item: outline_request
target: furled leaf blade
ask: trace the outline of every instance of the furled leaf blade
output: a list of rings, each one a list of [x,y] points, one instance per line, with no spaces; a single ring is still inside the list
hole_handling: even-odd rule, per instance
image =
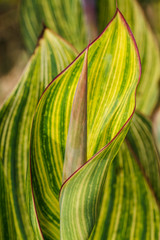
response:
[[[62,181],[64,182],[72,173],[87,161],[87,67],[88,49],[87,49],[85,54],[83,66],[81,75],[79,80],[77,86],[73,102],[72,108],[68,133],[67,138],[65,153],[65,156],[63,170],[63,177]]]

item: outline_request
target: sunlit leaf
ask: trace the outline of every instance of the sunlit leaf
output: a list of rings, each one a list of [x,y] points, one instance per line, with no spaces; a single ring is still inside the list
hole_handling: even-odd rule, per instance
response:
[[[100,208],[101,204],[101,200],[105,182],[111,162],[119,151],[120,146],[123,141],[126,134],[130,126],[127,124],[114,140],[110,143],[96,155],[92,158],[68,179],[62,186],[60,198],[60,223],[61,239],[67,240],[78,239],[88,239],[96,222],[98,219],[98,215]]]
[[[100,190],[103,185],[107,172],[108,167],[111,161],[115,156],[128,130],[131,118],[135,108],[135,93],[140,75],[140,65],[138,52],[131,31],[118,9],[114,19],[99,38],[90,45],[88,51],[87,108],[87,160],[94,158],[89,161],[64,184],[61,193],[61,239],[76,239],[78,230],[81,237],[87,237],[92,229],[96,216],[99,197],[99,188],[98,183],[100,183]],[[62,181],[63,164],[72,106],[73,100],[84,62],[85,50],[79,55],[77,59],[50,84],[43,94],[37,108],[33,123],[31,145],[31,165],[33,185],[33,190],[38,217],[44,238],[49,239],[60,239],[59,226],[60,219],[59,198],[59,191],[61,187]],[[80,215],[78,219],[74,217],[80,210]],[[79,221],[83,222],[79,229]],[[68,198],[68,192],[72,192],[74,197],[70,193]],[[85,208],[89,209],[84,214]],[[81,207],[75,209],[75,205]],[[87,218],[93,220],[87,222]],[[89,205],[85,206],[86,201]],[[99,151],[101,152],[93,157]],[[78,187],[81,182],[81,188]],[[89,213],[95,214],[94,216]]]
[[[137,108],[148,115],[152,112],[158,100],[158,82],[160,78],[160,60],[159,49],[157,43],[154,38],[154,36],[142,10],[136,0],[124,0],[122,1],[118,0],[117,2],[119,7],[124,15],[135,37],[137,43],[141,58],[142,70],[142,74],[140,83],[137,90]],[[98,18],[99,28],[101,32],[110,20],[115,10],[115,4],[113,4],[113,0],[97,0],[98,14]]]
[[[123,239],[158,239],[160,232],[159,224],[160,220],[160,201],[159,197],[160,189],[160,170],[159,166],[160,161],[152,135],[151,122],[140,113],[136,113],[133,118],[130,129],[127,135],[127,144],[123,143],[118,154],[112,163],[109,169],[104,189],[102,195],[102,199],[100,207],[100,212],[96,219],[96,222],[89,239],[114,239],[118,240]]]
[[[0,163],[0,203],[0,227],[1,225],[0,234],[0,239],[14,239],[18,238],[21,239],[21,235],[19,233],[19,228],[14,220],[13,211],[11,207],[9,207],[11,204],[10,191],[4,171],[3,166],[1,160]],[[14,232],[14,237],[13,235]]]
[[[5,178],[7,182],[7,187],[1,184],[1,188],[4,195],[6,191],[9,191],[10,201],[5,201],[1,206],[6,210],[6,214],[3,218],[5,224],[0,227],[0,235],[5,236],[8,230],[9,238],[5,239],[42,239],[37,220],[33,203],[31,189],[31,180],[29,162],[30,135],[31,131],[31,127],[35,110],[40,97],[45,88],[56,75],[60,72],[74,59],[76,54],[72,47],[59,37],[52,33],[50,30],[46,29],[42,37],[39,41],[39,45],[36,49],[25,70],[18,85],[11,96],[6,102],[0,111],[0,152],[1,162],[3,166]],[[3,199],[9,197],[6,194]]]
[[[101,203],[100,212],[96,219],[96,224],[95,224],[89,239],[99,240],[106,239],[118,240],[125,239],[135,239],[137,240],[142,239],[144,240],[159,239],[160,233],[160,229],[159,225],[160,219],[160,211],[158,207],[157,203],[152,191],[139,167],[132,154],[128,149],[126,143],[123,143],[121,148],[117,156],[114,160],[108,172],[107,180],[104,188],[103,195]]]

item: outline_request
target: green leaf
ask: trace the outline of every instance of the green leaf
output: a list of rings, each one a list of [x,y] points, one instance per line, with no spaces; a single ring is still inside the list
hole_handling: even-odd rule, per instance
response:
[[[109,170],[105,185],[101,202],[100,212],[96,220],[97,220],[89,239],[99,240],[104,239],[120,240],[123,239],[137,240],[142,239],[144,240],[159,239],[160,233],[159,223],[160,221],[160,212],[154,196],[143,174],[140,170],[139,166],[135,160],[133,155],[128,149],[126,143],[123,143],[121,148],[117,156],[113,162]]]
[[[0,201],[0,224],[1,228],[0,233],[0,239],[17,239],[17,238],[21,239],[19,234],[18,227],[14,219],[12,208],[8,207],[9,206],[11,205],[10,190],[7,181],[4,171],[2,163],[2,161],[0,161]],[[14,237],[13,235],[14,232]]]
[[[99,197],[98,188],[93,185],[94,181],[102,181],[102,187],[109,164],[115,156],[128,130],[131,118],[135,108],[135,93],[140,75],[140,66],[139,57],[136,45],[130,30],[121,13],[117,10],[114,20],[108,26],[100,37],[90,45],[88,52],[87,109],[87,160],[91,159],[95,155],[91,162],[90,160],[64,184],[61,193],[61,238],[63,239],[66,232],[65,239],[76,239],[77,223],[78,219],[74,217],[75,228],[68,224],[73,223],[69,218],[73,219],[73,215],[69,213],[76,214],[70,208],[74,209],[76,203],[81,204],[86,203],[87,199],[91,202],[86,213],[89,218],[91,211],[97,211],[97,206],[94,206],[95,197]],[[59,198],[59,191],[61,187],[62,181],[63,164],[72,106],[74,95],[81,73],[86,50],[84,50],[72,64],[56,78],[48,87],[43,94],[37,108],[33,123],[31,143],[31,168],[32,174],[33,190],[38,217],[44,238],[47,239],[59,239],[59,223],[60,219]],[[86,217],[82,215],[84,222],[81,227],[86,229],[81,236],[87,236],[91,230],[96,216],[84,226],[86,222]],[[103,156],[99,170],[104,167],[103,171],[98,173],[99,179],[95,178],[92,183],[91,178],[97,165],[97,160]],[[70,202],[67,196],[67,191],[73,191],[75,198],[70,197]],[[83,185],[78,192],[79,181],[73,182],[78,178]],[[78,197],[82,192],[84,197],[81,203]],[[93,192],[93,201],[90,194],[88,194],[89,190]],[[85,174],[85,178],[80,178],[81,174]],[[88,168],[92,168],[91,173]],[[70,185],[75,188],[69,188]],[[84,211],[80,211],[83,215]],[[90,183],[92,187],[90,190]]]
[[[151,114],[158,100],[158,82],[160,78],[160,60],[159,49],[149,25],[146,20],[144,14],[136,0],[124,0],[122,1],[118,0],[118,6],[121,10],[125,17],[135,37],[137,43],[141,58],[142,70],[142,74],[140,83],[137,90],[137,109],[146,114],[149,115]],[[98,14],[98,18],[99,28],[101,32],[110,20],[115,10],[115,4],[113,0],[97,0]]]
[[[10,193],[10,203],[7,201],[2,205],[8,212],[4,219],[5,224],[0,229],[1,235],[5,234],[5,229],[10,229],[10,234],[8,239],[42,239],[38,224],[32,197],[29,160],[30,136],[33,117],[37,104],[41,95],[45,88],[56,75],[60,72],[75,58],[76,54],[72,47],[59,37],[51,32],[47,28],[44,32],[43,37],[39,40],[39,44],[29,62],[24,72],[18,85],[9,99],[5,103],[0,112],[0,152],[1,162],[4,168],[4,172],[8,187],[2,186],[2,190],[8,188]],[[16,226],[16,233],[11,225]],[[8,198],[7,195],[3,197]]]
[[[159,199],[160,187],[160,171],[159,167],[160,159],[157,153],[156,147],[153,139],[151,125],[150,121],[140,113],[136,113],[133,117],[130,129],[127,135],[127,144],[123,143],[119,152],[109,169],[105,184],[104,190],[102,194],[102,199],[100,207],[100,211],[89,239],[117,239],[115,240],[122,239],[158,239],[160,232],[159,224],[160,220],[160,203]]]
[[[139,165],[140,168],[149,184],[151,185],[156,198],[159,205],[160,207],[160,157],[157,150],[153,136],[151,123],[148,119],[138,112],[134,115],[131,127],[127,135],[127,144],[135,159]]]
[[[29,50],[32,53],[34,49],[37,42],[38,35],[39,35],[42,29],[42,23],[52,30],[60,35],[67,40],[80,51],[85,48],[86,40],[86,30],[82,8],[79,0],[64,0],[66,1],[60,0],[51,0],[53,1],[47,0],[29,0],[25,1],[21,1],[20,10],[21,28],[24,39]]]
[[[106,146],[98,153],[69,178],[62,186],[60,198],[60,223],[61,239],[67,240],[78,239],[88,239],[97,220],[100,207],[101,199],[103,191],[105,180],[107,177],[108,170],[111,163],[114,158],[118,152],[121,144],[122,143],[129,128],[130,124],[127,124],[123,129],[116,137],[113,141],[112,141]]]

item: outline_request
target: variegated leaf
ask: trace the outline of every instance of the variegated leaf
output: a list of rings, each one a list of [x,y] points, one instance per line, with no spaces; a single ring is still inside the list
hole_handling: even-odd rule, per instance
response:
[[[138,112],[134,115],[130,130],[129,131],[126,139],[128,148],[129,148],[138,164],[146,179],[153,189],[153,193],[155,194],[157,201],[160,207],[160,158],[154,139],[153,135],[153,131],[151,123],[152,122],[140,113]]]
[[[152,190],[148,184],[145,177],[143,173],[140,169],[134,157],[128,148],[125,142],[124,142],[117,156],[114,160],[112,164],[109,169],[102,197],[100,211],[93,229],[90,235],[89,240],[100,240],[104,239],[121,240],[123,239],[134,240],[134,239],[139,240],[143,239],[144,240],[159,239],[160,235],[160,209],[157,204],[157,202]]]
[[[29,0],[25,1],[21,1],[20,9],[21,23],[21,27],[23,36],[27,46],[30,52],[34,52],[33,51],[37,42],[38,35],[39,35],[42,29],[42,24],[44,24],[58,34],[67,40],[80,51],[85,47],[86,39],[86,31],[85,22],[82,9],[81,4],[79,0],[64,0],[66,1],[60,0],[51,0],[53,1],[45,0]]]
[[[61,194],[61,239],[75,239],[79,236],[86,238],[91,231],[97,215],[100,194],[107,173],[108,167],[118,151],[121,144],[128,130],[131,118],[135,108],[135,93],[140,75],[140,65],[139,56],[133,35],[119,10],[117,10],[115,17],[99,38],[94,41],[89,47],[88,51],[87,110],[87,160],[91,159],[70,178],[64,183]],[[33,184],[33,190],[38,217],[43,234],[45,239],[59,239],[60,235],[59,230],[60,217],[59,200],[59,192],[62,182],[63,163],[65,154],[66,143],[73,100],[75,92],[81,73],[86,50],[79,55],[77,59],[50,84],[43,94],[37,108],[34,119],[32,131],[31,148],[31,165]],[[85,208],[87,214],[83,214]],[[79,183],[83,183],[80,188]],[[79,214],[79,218],[74,218]],[[95,188],[94,182],[97,184]],[[79,208],[75,208],[78,204]]]
[[[155,39],[151,29],[147,21],[141,8],[136,0],[122,0],[124,1],[117,0],[118,7],[120,8],[122,12],[125,16],[128,23],[135,37],[141,57],[142,71],[141,81],[138,87],[137,92],[137,109],[146,114],[149,115],[151,114],[158,100],[158,93],[159,95],[158,86],[158,82],[160,78],[160,57],[158,45]],[[98,15],[98,19],[99,27],[100,31],[102,31],[110,20],[114,12],[116,7],[112,0],[97,0]]]
[[[1,205],[6,211],[5,215],[2,213],[3,223],[0,228],[0,236],[8,236],[8,239],[42,239],[37,221],[34,204],[33,203],[31,188],[31,181],[29,161],[30,136],[33,117],[36,107],[42,93],[51,80],[60,72],[75,58],[76,54],[75,50],[67,43],[59,37],[51,32],[50,30],[46,29],[42,37],[39,41],[39,44],[29,62],[24,72],[18,85],[11,96],[5,103],[0,112],[0,153],[1,163],[3,167],[4,177],[6,180],[6,185],[1,185],[2,194],[2,200]],[[8,190],[9,195],[5,194]]]

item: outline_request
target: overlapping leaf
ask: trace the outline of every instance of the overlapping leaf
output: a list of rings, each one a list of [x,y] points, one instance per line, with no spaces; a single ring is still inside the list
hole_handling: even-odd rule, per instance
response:
[[[86,39],[86,29],[84,21],[84,18],[81,5],[79,0],[64,0],[66,1],[60,0],[51,0],[53,1],[45,0],[29,0],[25,1],[21,1],[20,11],[21,19],[21,23],[22,33],[26,42],[28,48],[32,53],[37,42],[37,38],[40,33],[42,29],[42,22],[48,27],[56,32],[67,40],[71,43],[80,51],[85,47]]]
[[[75,46],[80,50],[84,47],[85,39],[85,32],[84,21],[82,16],[83,12],[77,0],[72,3],[69,0],[65,1],[65,5],[60,1],[39,1],[39,4],[35,1],[24,1],[21,6],[22,32],[28,42],[28,44],[32,50],[37,37],[41,24],[42,19],[48,26],[56,31],[71,42]],[[117,1],[119,7],[126,18],[132,30],[138,45],[142,62],[142,80],[139,86],[137,96],[137,106],[140,111],[149,115],[153,110],[158,99],[158,92],[157,83],[160,77],[160,72],[159,68],[160,62],[159,49],[149,25],[146,20],[145,17],[136,0],[127,0],[123,1]],[[114,13],[116,5],[114,1],[110,0],[97,0],[98,18],[99,28],[100,32],[104,29],[106,25],[110,20]],[[159,5],[156,3],[151,4],[158,9]],[[79,13],[77,14],[77,9],[79,9]],[[79,28],[81,33],[79,36]],[[68,8],[69,5],[73,7]],[[76,25],[76,28],[72,27]]]
[[[9,206],[11,205],[10,192],[9,185],[8,187],[7,181],[2,164],[1,160],[0,163],[0,202],[0,224],[1,228],[0,235],[0,239],[14,239],[19,238],[20,240],[20,237],[18,229],[16,229],[16,224],[14,224],[14,220],[12,208],[8,207]],[[14,232],[15,236],[13,236],[13,234]]]
[[[137,108],[143,112],[149,115],[153,110],[158,100],[158,86],[157,84],[160,78],[160,62],[159,49],[149,25],[146,20],[145,17],[136,0],[125,0],[121,1],[117,1],[119,7],[126,18],[127,21],[131,28],[134,35],[140,52],[142,67],[142,72],[141,81],[138,87],[137,92]],[[104,29],[106,25],[109,21],[115,10],[115,5],[112,0],[97,0],[98,14],[98,19],[100,32]]]
[[[73,173],[87,161],[87,71],[88,63],[87,65],[88,55],[88,47],[85,52],[84,62],[82,70],[76,89],[73,101],[71,113],[68,133],[65,150],[65,155],[63,169],[63,176],[62,181],[64,182]]]
[[[154,239],[158,239],[160,235],[159,226],[160,216],[157,204],[160,200],[159,157],[152,138],[150,123],[139,113],[134,120],[127,138],[128,150],[126,144],[123,145],[118,156],[110,168],[110,164],[117,153],[130,125],[130,117],[134,111],[135,93],[139,72],[138,55],[129,29],[119,11],[114,20],[101,36],[89,48],[88,82],[89,81],[87,113],[88,142],[87,155],[88,162],[74,174],[64,184],[61,191],[60,200],[61,212],[59,208],[59,192],[62,182],[62,172],[69,124],[73,100],[83,65],[85,51],[50,85],[43,95],[38,107],[34,120],[31,146],[32,168],[32,176],[36,208],[41,228],[45,239],[59,239],[61,230],[61,239]],[[31,194],[30,175],[28,165],[31,122],[36,105],[42,92],[53,76],[57,75],[75,56],[74,51],[62,40],[46,29],[44,37],[31,60],[22,80],[12,96],[6,103],[0,113],[1,126],[0,131],[0,139],[2,143],[0,155],[3,159],[0,163],[0,183],[2,191],[0,197],[1,208],[0,215],[0,223],[2,227],[0,231],[0,238],[19,239],[42,239],[36,216]],[[35,1],[22,1],[22,23],[28,46],[32,52],[41,27],[42,18],[46,24],[69,40],[80,49],[84,46],[85,38],[85,28],[79,1],[67,1],[63,4],[59,1]],[[153,41],[153,37],[136,2],[127,0],[121,7],[132,27],[141,52],[143,69],[142,84],[139,88],[138,106],[143,112],[150,113],[155,105],[157,98],[156,85],[159,74],[158,61],[159,63],[158,48]],[[113,1],[108,1],[109,19],[112,13]],[[79,37],[79,24],[81,28],[81,37]],[[101,14],[106,5],[102,4]],[[61,214],[61,229],[59,224],[60,220]],[[148,78],[154,79],[151,83]]]
[[[21,79],[13,94],[5,103],[0,112],[0,155],[3,175],[6,183],[1,185],[2,195],[1,205],[6,213],[2,215],[1,221],[3,221],[0,230],[0,236],[9,236],[5,239],[42,239],[37,220],[33,203],[31,189],[31,184],[29,162],[29,151],[31,127],[34,113],[39,99],[45,88],[53,78],[60,72],[74,59],[76,54],[72,47],[59,37],[52,33],[50,30],[46,29],[42,37],[39,41],[39,45],[36,49],[34,54],[31,58]]]
[[[130,119],[135,107],[135,93],[140,75],[140,66],[138,52],[132,35],[121,13],[117,10],[116,15],[114,19],[99,38],[90,45],[88,52],[88,70],[87,113],[87,159],[89,159],[100,150],[101,152],[83,167],[68,181],[64,184],[61,194],[61,238],[70,239],[76,239],[79,222],[79,218],[73,218],[74,214],[78,214],[79,208],[74,212],[70,208],[75,209],[75,204],[81,204],[84,206],[81,213],[83,215],[86,201],[89,200],[90,204],[85,216],[80,216],[81,222],[85,222],[80,227],[81,237],[87,236],[92,229],[96,216],[99,197],[99,182],[102,188],[109,164],[116,154],[128,130]],[[59,191],[61,187],[63,166],[67,136],[73,99],[83,66],[85,52],[84,50],[74,62],[51,83],[43,94],[38,106],[35,116],[33,124],[31,144],[31,165],[34,197],[38,216],[43,234],[45,239],[59,239],[59,222],[60,218],[59,205]],[[85,183],[86,178],[86,183],[78,190],[79,182]],[[73,198],[69,195],[70,199],[67,197],[68,191],[73,193]],[[95,171],[97,166],[101,171],[104,166],[103,172]],[[104,151],[101,150],[107,143],[110,146],[104,148]],[[91,178],[93,182],[90,188],[89,185]],[[86,221],[87,216],[92,220]],[[80,175],[85,175],[84,180]],[[93,185],[96,190],[93,191]],[[83,196],[78,198],[79,194]],[[80,203],[81,198],[84,200]],[[79,190],[77,195],[75,193]],[[91,194],[88,195],[89,190]]]
[[[151,126],[149,120],[139,113],[136,113],[133,118],[130,129],[127,135],[127,143],[123,143],[121,148],[118,154],[110,166],[102,195],[101,208],[95,224],[89,239],[145,239],[158,239],[160,232],[159,224],[160,220],[160,215],[159,194],[160,190],[159,179],[160,175],[159,162],[160,161],[152,135]]]
[[[116,240],[127,239],[131,240],[135,239],[139,240],[140,239],[146,240],[155,239],[159,239],[160,233],[160,229],[159,225],[160,219],[160,212],[156,201],[152,191],[149,186],[146,180],[132,154],[128,149],[126,143],[123,143],[121,148],[117,156],[113,162],[108,172],[107,180],[105,184],[101,206],[99,215],[96,219],[96,223],[91,234],[89,239],[99,240],[104,239],[109,239]]]
[[[61,239],[66,240],[78,239],[76,240],[84,239],[88,239],[97,220],[101,204],[102,193],[104,189],[104,185],[108,172],[109,167],[112,161],[118,152],[121,144],[129,128],[128,123],[119,134],[113,142],[108,145],[99,153],[91,159],[84,165],[73,175],[66,181],[62,187],[60,198],[60,223]]]
[[[157,150],[153,136],[151,123],[148,119],[141,114],[137,112],[133,119],[131,127],[127,135],[127,143],[128,147],[132,153],[146,179],[151,186],[155,195],[155,196],[160,207],[160,157]]]

